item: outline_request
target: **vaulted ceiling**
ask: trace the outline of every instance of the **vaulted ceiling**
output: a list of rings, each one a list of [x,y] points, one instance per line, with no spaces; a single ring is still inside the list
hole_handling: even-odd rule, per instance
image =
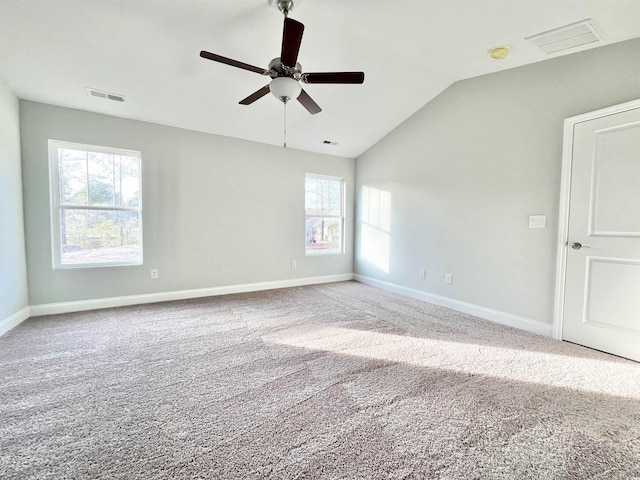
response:
[[[268,83],[269,77],[199,58],[202,49],[264,68],[280,54],[283,16],[269,0],[0,0],[0,75],[19,98],[281,146],[283,140],[284,106],[270,94],[247,107],[237,102]],[[291,17],[306,25],[298,60],[306,72],[362,70],[367,74],[363,85],[305,85],[305,89],[324,110],[311,116],[297,101],[287,106],[287,144],[291,148],[356,158],[455,81],[549,59],[564,54],[640,37],[640,0],[296,0]],[[525,37],[591,17],[604,40],[566,52],[547,55]],[[125,102],[115,102],[88,95],[86,87],[126,96]],[[494,60],[487,54],[491,47],[509,45],[510,53],[505,60]],[[322,144],[325,139],[338,145]]]

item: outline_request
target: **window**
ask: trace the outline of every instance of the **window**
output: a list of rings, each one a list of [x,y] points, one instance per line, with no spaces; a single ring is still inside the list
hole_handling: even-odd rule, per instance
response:
[[[305,180],[306,243],[306,255],[323,254],[337,254],[343,252],[344,240],[343,236],[344,224],[344,180],[341,178],[307,174]]]
[[[53,268],[68,268],[142,264],[141,156],[141,152],[49,140]]]

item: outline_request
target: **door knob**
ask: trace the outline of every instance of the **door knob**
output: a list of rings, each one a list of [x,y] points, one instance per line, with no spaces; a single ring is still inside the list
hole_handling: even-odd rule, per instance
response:
[[[575,242],[571,244],[571,248],[575,250],[579,250],[582,248],[590,248],[589,246],[583,245],[582,244],[578,242]]]

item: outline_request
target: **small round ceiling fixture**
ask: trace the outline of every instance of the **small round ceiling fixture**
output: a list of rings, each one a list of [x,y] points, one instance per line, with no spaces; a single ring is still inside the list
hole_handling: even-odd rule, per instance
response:
[[[500,46],[498,47],[493,48],[489,51],[489,55],[494,59],[498,60],[502,60],[506,58],[509,53],[509,47],[507,46]]]

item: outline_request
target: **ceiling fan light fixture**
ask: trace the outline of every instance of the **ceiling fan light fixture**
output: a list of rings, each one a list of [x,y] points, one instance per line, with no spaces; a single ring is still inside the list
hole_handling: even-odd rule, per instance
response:
[[[202,50],[200,56],[206,59],[263,75],[271,77],[272,81],[238,103],[244,105],[249,105],[263,97],[271,91],[275,97],[282,101],[285,106],[290,99],[295,99],[312,115],[323,111],[302,87],[299,82],[302,81],[307,84],[362,84],[364,80],[364,72],[328,72],[302,73],[302,67],[297,61],[305,26],[303,24],[286,16],[286,10],[283,28],[281,54],[269,63],[269,68],[265,69],[209,52]],[[293,3],[293,0],[268,0],[273,5],[277,1],[279,6],[288,11]]]
[[[298,81],[290,77],[277,77],[270,82],[269,87],[270,90],[273,95],[284,103],[286,103],[291,99],[296,99],[301,94],[302,88]]]

